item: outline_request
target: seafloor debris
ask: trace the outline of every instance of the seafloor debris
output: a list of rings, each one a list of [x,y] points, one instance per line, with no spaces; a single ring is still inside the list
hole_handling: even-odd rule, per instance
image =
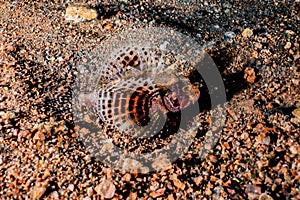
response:
[[[256,79],[256,74],[254,69],[252,68],[246,68],[244,71],[244,80],[245,78],[247,82],[250,83],[254,83]]]
[[[66,8],[65,17],[66,20],[70,20],[76,22],[80,22],[92,20],[97,18],[98,15],[96,10],[87,6],[83,5],[71,5]]]
[[[242,32],[242,36],[245,37],[251,37],[253,35],[253,31],[249,28],[248,28],[244,29],[244,31]]]
[[[300,119],[300,108],[296,108],[298,109],[293,110],[292,114],[296,117]]]
[[[115,193],[116,189],[116,188],[112,181],[107,179],[104,179],[100,184],[95,187],[95,192],[96,190],[97,194],[109,199],[113,197]]]

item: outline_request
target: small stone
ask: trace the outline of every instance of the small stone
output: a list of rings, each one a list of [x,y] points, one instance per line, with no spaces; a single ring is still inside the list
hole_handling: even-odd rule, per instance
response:
[[[106,25],[105,24],[104,31],[106,31],[110,30],[113,26],[114,25],[110,23]]]
[[[87,195],[90,197],[92,197],[94,193],[94,191],[92,187],[89,187],[87,190]]]
[[[138,171],[142,166],[142,164],[138,161],[133,159],[127,158],[124,161],[123,166],[122,164],[122,168],[124,171],[128,171],[128,172],[133,170],[134,171]]]
[[[130,192],[129,196],[129,200],[136,200],[137,198],[137,193],[135,192]]]
[[[171,63],[168,59],[165,63],[167,66],[171,65]]]
[[[236,194],[235,190],[233,189],[228,188],[227,190],[230,195],[232,195]]]
[[[84,115],[84,120],[88,123],[93,123],[93,121],[90,117],[89,115]]]
[[[167,157],[163,155],[164,156],[157,157],[152,164],[152,167],[156,170],[165,170],[170,168],[171,166],[172,168],[172,163],[170,161]]]
[[[35,142],[40,141],[44,141],[45,140],[45,136],[42,132],[38,131],[33,138],[34,143]]]
[[[290,30],[286,30],[286,33],[290,35],[294,35],[296,33],[294,31]]]
[[[53,191],[50,195],[51,199],[55,200],[59,200],[59,193],[57,191]]]
[[[14,112],[10,112],[10,111],[6,113],[7,118],[10,119],[14,119],[16,116]]]
[[[166,189],[163,188],[159,189],[150,193],[150,195],[152,198],[156,198],[163,195],[165,191],[165,190]]]
[[[298,149],[297,146],[293,145],[289,147],[290,152],[293,154],[297,154],[298,153]]]
[[[68,188],[70,191],[74,191],[74,185],[73,184],[69,184]]]
[[[245,31],[242,32],[242,36],[245,37],[251,37],[253,35],[253,31],[251,29],[247,28],[243,30]]]
[[[47,188],[48,182],[43,183],[39,182],[37,182],[32,191],[31,194],[32,199],[40,199],[43,195],[45,192]]]
[[[205,192],[204,193],[205,195],[210,196],[212,195],[212,192],[210,188],[206,188]]]
[[[82,128],[80,131],[81,134],[85,135],[89,133],[89,130],[86,128]]]
[[[269,145],[271,140],[269,136],[265,136],[267,137],[262,137],[260,143],[265,145]]]
[[[247,82],[252,83],[254,83],[256,78],[256,76],[255,72],[253,68],[246,68],[244,72],[244,79],[248,80],[247,81]]]
[[[236,115],[232,109],[228,108],[226,108],[226,110],[231,117],[235,120],[239,120],[238,119]]]
[[[76,133],[72,133],[71,137],[74,138],[76,138],[78,135]]]
[[[273,198],[269,195],[266,193],[262,193],[259,197],[258,199],[261,200],[273,200]]]
[[[196,186],[200,186],[198,185],[202,182],[203,178],[202,176],[197,176],[199,177],[192,178],[196,185]]]
[[[144,166],[139,169],[141,174],[145,174],[149,173],[150,169],[148,167]]]
[[[226,149],[230,149],[230,144],[227,142],[223,143],[223,144],[225,148]]]
[[[58,62],[62,62],[64,60],[61,56],[57,58]]]
[[[257,185],[252,185],[251,183],[246,189],[247,194],[249,199],[257,198],[257,196],[261,194],[261,187]]]
[[[184,190],[185,188],[185,184],[183,183],[178,179],[174,179],[173,182],[174,186],[181,190]]]
[[[66,20],[70,20],[76,22],[78,22],[89,21],[97,18],[97,11],[94,9],[87,7],[89,6],[81,5],[74,5],[72,6],[68,6],[66,10],[65,17]]]
[[[51,175],[49,170],[46,170],[43,175],[42,179],[46,180],[44,179],[46,179]]]
[[[260,43],[255,43],[255,47],[259,49],[262,49],[263,45]]]
[[[173,194],[169,194],[171,195],[168,195],[168,200],[174,200]]]
[[[14,46],[10,44],[6,46],[7,51],[10,51],[11,52],[15,50]]]
[[[292,42],[287,42],[285,46],[283,47],[286,49],[290,49],[292,44],[290,43]]]
[[[292,114],[296,117],[300,119],[300,108],[296,108],[298,109],[293,110]]]
[[[128,173],[126,173],[123,177],[122,179],[127,182],[129,182],[131,179],[131,175]]]
[[[234,32],[230,31],[231,32],[227,32],[223,35],[225,36],[225,40],[228,40],[236,37],[236,34]]]
[[[215,182],[219,179],[215,176],[211,175],[210,178],[211,183],[212,182]]]
[[[105,198],[111,199],[114,195],[116,190],[116,188],[112,181],[106,179],[102,181],[99,185],[95,187],[95,192],[96,190],[97,194],[103,196]]]
[[[24,138],[25,138],[30,135],[30,131],[26,130],[21,130],[18,135],[18,142],[21,142],[21,139]]]

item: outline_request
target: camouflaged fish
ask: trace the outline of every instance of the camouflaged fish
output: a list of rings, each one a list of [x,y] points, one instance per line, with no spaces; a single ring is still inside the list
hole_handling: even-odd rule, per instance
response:
[[[108,126],[122,132],[129,134],[134,137],[148,137],[159,132],[163,127],[168,112],[179,112],[191,104],[195,103],[198,99],[200,94],[198,87],[190,83],[186,75],[188,72],[184,71],[185,66],[184,62],[178,61],[171,55],[160,51],[141,48],[141,49],[134,48],[134,49],[129,48],[127,49],[118,51],[118,55],[113,55],[110,63],[103,67],[100,73],[99,88],[96,92],[95,96],[90,98],[96,107],[97,113],[102,121]]]

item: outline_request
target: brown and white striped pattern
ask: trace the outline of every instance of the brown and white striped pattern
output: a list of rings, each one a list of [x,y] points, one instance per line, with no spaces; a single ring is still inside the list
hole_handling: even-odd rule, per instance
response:
[[[121,132],[125,132],[135,136],[140,136],[146,134],[158,132],[162,127],[166,119],[166,112],[178,112],[187,106],[193,101],[197,100],[199,96],[199,90],[190,84],[187,78],[176,72],[173,65],[166,65],[161,53],[156,53],[143,49],[139,51],[128,49],[118,56],[101,71],[102,88],[98,91],[97,109],[99,117],[109,126],[117,129]]]

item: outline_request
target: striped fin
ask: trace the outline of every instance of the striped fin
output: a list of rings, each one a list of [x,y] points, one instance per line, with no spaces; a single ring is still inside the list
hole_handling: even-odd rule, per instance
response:
[[[100,71],[100,78],[101,86],[105,85],[109,83],[114,80],[118,80],[125,77],[126,78],[134,77],[143,73],[152,71],[154,75],[155,74],[165,69],[165,62],[161,52],[155,51],[150,49],[138,47],[133,47],[130,48],[118,50],[117,49],[115,53],[111,54],[111,57],[107,59],[107,62],[105,62]]]
[[[108,125],[117,129],[121,132],[125,132],[135,136],[138,136],[150,133],[151,134],[156,134],[156,129],[162,128],[163,124],[158,126],[157,121],[164,121],[165,116],[160,106],[162,106],[162,100],[160,94],[160,89],[154,84],[150,78],[139,77],[139,78],[122,79],[118,81],[110,83],[103,89],[99,91],[98,108],[98,113],[102,121],[103,121]]]

